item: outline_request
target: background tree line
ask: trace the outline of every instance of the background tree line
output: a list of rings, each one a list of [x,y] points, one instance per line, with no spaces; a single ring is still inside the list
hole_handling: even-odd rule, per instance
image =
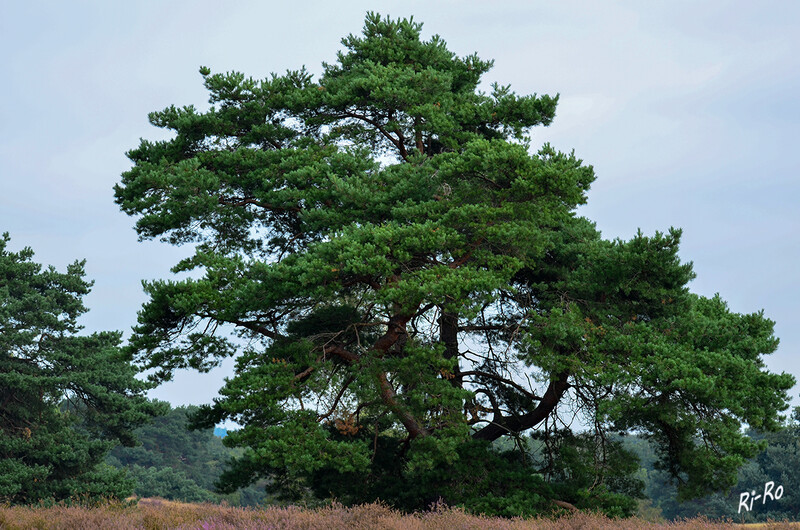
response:
[[[135,430],[135,435],[141,444],[134,447],[117,446],[108,454],[106,461],[112,466],[119,469],[127,469],[128,473],[136,482],[133,493],[140,497],[157,497],[188,502],[226,502],[232,505],[259,505],[269,501],[265,488],[266,484],[262,483],[238,490],[234,493],[223,495],[216,491],[215,484],[229,460],[241,454],[241,450],[226,447],[212,429],[192,430],[188,429],[189,415],[197,411],[196,406],[170,408],[165,415],[154,418],[151,422]]]
[[[800,510],[800,441],[800,407],[796,407],[785,423],[784,429],[778,432],[764,433],[749,429],[747,433],[749,437],[764,444],[765,448],[740,468],[736,484],[728,491],[717,492],[701,498],[679,501],[676,489],[664,472],[655,468],[655,456],[652,448],[647,441],[635,436],[627,436],[620,440],[625,447],[638,457],[641,466],[637,475],[645,484],[644,494],[649,501],[640,505],[640,514],[669,519],[690,518],[701,515],[711,518],[731,518],[748,522],[764,522],[768,520],[796,520]],[[762,494],[766,483],[771,481],[784,488],[781,500],[755,501],[752,511],[738,513],[740,493],[754,491],[758,495]]]

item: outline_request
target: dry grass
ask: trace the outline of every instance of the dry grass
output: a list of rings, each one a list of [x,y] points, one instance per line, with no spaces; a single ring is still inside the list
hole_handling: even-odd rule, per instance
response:
[[[296,507],[274,507],[258,509],[239,508],[207,504],[188,504],[155,499],[142,499],[136,504],[109,504],[96,508],[61,506],[37,508],[0,506],[0,529],[71,529],[80,530],[103,529],[201,529],[205,530],[262,529],[316,529],[323,530],[340,528],[350,530],[395,529],[399,530],[434,529],[448,530],[463,529],[487,530],[526,529],[554,530],[559,529],[731,529],[748,527],[731,523],[712,522],[701,518],[671,523],[653,523],[638,519],[615,520],[593,514],[575,513],[556,520],[546,519],[502,519],[469,515],[458,509],[439,507],[429,512],[404,515],[378,503],[348,508],[337,505],[313,510]],[[790,523],[770,523],[757,527],[772,530],[800,527]]]

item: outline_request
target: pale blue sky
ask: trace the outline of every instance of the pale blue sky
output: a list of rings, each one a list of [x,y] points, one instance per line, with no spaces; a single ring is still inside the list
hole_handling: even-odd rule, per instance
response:
[[[719,292],[739,313],[763,309],[776,323],[782,347],[766,362],[773,371],[788,371],[800,379],[800,273],[800,217],[795,202],[800,194],[800,133],[800,2],[476,1],[212,2],[208,1],[48,2],[5,0],[0,7],[0,230],[11,232],[13,250],[31,245],[40,261],[62,268],[76,258],[86,258],[88,277],[96,281],[84,322],[88,330],[119,329],[128,333],[143,299],[139,280],[167,277],[170,266],[191,250],[154,242],[138,243],[131,220],[114,205],[112,187],[129,164],[123,153],[137,145],[140,137],[155,139],[164,134],[147,123],[147,113],[174,104],[207,105],[197,67],[207,65],[214,71],[238,70],[257,78],[303,65],[318,73],[321,61],[333,61],[341,36],[361,29],[365,12],[372,9],[396,17],[412,15],[424,24],[424,34],[440,33],[454,52],[496,59],[486,80],[509,84],[519,93],[561,93],[560,107],[552,127],[533,131],[534,147],[547,141],[592,163],[598,176],[582,213],[596,222],[606,237],[630,238],[641,227],[645,234],[675,226],[684,228],[682,258],[693,261],[698,275],[692,289],[707,296]],[[209,402],[231,363],[208,377],[184,374],[152,394],[175,404]]]

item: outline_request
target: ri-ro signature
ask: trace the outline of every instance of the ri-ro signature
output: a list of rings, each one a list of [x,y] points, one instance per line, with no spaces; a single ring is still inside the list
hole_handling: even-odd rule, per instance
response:
[[[766,504],[767,500],[778,500],[783,496],[784,490],[783,486],[779,485],[776,489],[774,481],[769,481],[764,486],[763,493],[756,495],[757,491],[755,490],[741,493],[739,499],[738,513],[741,513],[743,508],[746,512],[752,511],[754,502],[761,499],[761,505]]]

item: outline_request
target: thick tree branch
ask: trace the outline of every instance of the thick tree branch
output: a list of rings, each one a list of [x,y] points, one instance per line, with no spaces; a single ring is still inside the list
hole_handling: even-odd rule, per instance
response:
[[[384,354],[402,337],[406,335],[405,327],[407,323],[411,318],[411,315],[395,315],[390,318],[387,327],[387,332],[376,341],[372,348]]]
[[[378,376],[378,380],[380,387],[380,393],[383,401],[398,418],[408,431],[411,439],[423,436],[427,436],[431,433],[424,427],[420,423],[412,414],[399,405],[396,394],[394,390],[389,382],[385,373],[381,372]]]
[[[459,355],[458,338],[458,316],[456,313],[447,311],[443,309],[439,320],[440,328],[440,340],[445,346],[444,355],[445,359],[456,359],[456,363],[454,368],[453,377],[450,381],[452,385],[460,388],[463,383],[463,375],[460,371],[460,367],[457,360]]]
[[[426,436],[430,434],[414,416],[402,407],[400,405],[397,400],[397,395],[388,380],[386,373],[382,372],[378,374],[381,398],[384,402],[400,420],[409,432],[409,436],[413,439],[419,436]],[[378,351],[385,355],[394,344],[402,337],[406,335],[405,326],[413,315],[395,315],[390,318],[387,328],[387,332],[375,342],[373,349]]]
[[[284,336],[269,329],[255,322],[245,321],[234,319],[229,319],[225,320],[221,319],[216,319],[224,322],[228,322],[243,327],[248,330],[253,331],[271,339],[276,340],[284,338]]]
[[[542,421],[555,409],[563,395],[569,387],[568,380],[569,373],[565,371],[557,375],[550,383],[544,395],[535,409],[521,416],[498,417],[499,412],[492,423],[473,434],[473,438],[492,441],[508,433],[517,433],[533,427]]]
[[[303,380],[307,377],[314,371],[316,367],[314,366],[309,366],[304,370],[298,373],[294,376],[293,381],[298,382],[302,381]]]
[[[323,345],[323,354],[329,354],[327,353],[333,354],[346,361],[350,363],[355,363],[360,359],[359,356],[347,350],[338,344],[332,343]]]

